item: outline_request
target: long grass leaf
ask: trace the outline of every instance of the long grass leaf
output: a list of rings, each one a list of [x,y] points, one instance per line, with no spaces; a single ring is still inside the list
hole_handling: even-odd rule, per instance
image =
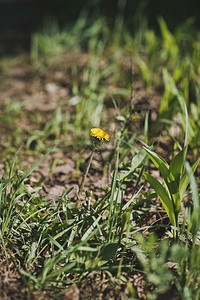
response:
[[[143,150],[141,151],[134,156],[132,160],[130,169],[129,170],[122,173],[119,173],[117,177],[118,180],[122,181],[132,174],[136,168],[138,168],[144,161],[146,157],[147,156],[145,151]]]
[[[22,181],[23,183],[25,179],[35,170],[46,157],[54,150],[56,146],[55,146],[51,148],[35,163],[30,169],[30,171],[29,169],[21,179],[20,182],[21,185]]]
[[[168,195],[165,189],[161,184],[159,181],[149,174],[144,172],[144,175],[147,180],[151,185],[156,192],[164,207],[168,215],[172,225],[175,226],[176,226],[175,213],[172,201]]]
[[[179,184],[180,177],[182,170],[182,169],[184,165],[184,160],[186,155],[187,147],[184,147],[173,159],[170,164],[169,170],[173,175],[177,184],[178,186]]]
[[[146,147],[143,147],[154,164],[159,170],[165,181],[167,182],[170,175],[169,168],[169,166],[166,161],[159,156],[157,154]]]
[[[179,188],[180,198],[182,199],[189,183],[190,181],[190,177],[188,173],[185,173],[181,179],[180,181]],[[192,165],[191,170],[192,174],[194,173],[197,167],[200,162],[200,156],[199,159]]]

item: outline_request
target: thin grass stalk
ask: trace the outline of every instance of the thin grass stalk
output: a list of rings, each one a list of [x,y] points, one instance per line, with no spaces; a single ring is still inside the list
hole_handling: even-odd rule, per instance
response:
[[[95,146],[92,150],[92,151],[89,158],[87,166],[82,179],[79,192],[78,196],[81,197],[83,190],[85,182],[85,180],[87,176],[92,160],[94,155],[95,150]]]
[[[114,210],[111,209],[113,209],[114,197],[115,192],[116,188],[117,175],[119,162],[119,148],[120,140],[118,140],[116,150],[117,148],[117,155],[115,165],[114,176],[113,174],[112,185],[111,192],[109,204],[109,217],[112,217],[113,215]],[[111,218],[109,232],[108,239],[110,242],[111,238],[112,230],[114,222],[114,218]]]

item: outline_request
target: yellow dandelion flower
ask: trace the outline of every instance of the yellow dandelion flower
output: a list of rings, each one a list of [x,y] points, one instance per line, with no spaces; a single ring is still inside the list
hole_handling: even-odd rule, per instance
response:
[[[106,140],[104,141],[109,141],[109,134],[107,133],[103,130],[99,128],[92,128],[90,131],[90,136],[91,136],[98,139],[103,141]]]

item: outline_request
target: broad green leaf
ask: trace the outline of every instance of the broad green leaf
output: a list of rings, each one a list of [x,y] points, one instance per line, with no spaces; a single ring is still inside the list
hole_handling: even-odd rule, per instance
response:
[[[171,195],[175,208],[176,219],[178,220],[179,215],[181,210],[181,200],[179,191],[178,189],[177,193],[171,194]],[[176,185],[176,190],[177,188],[177,186],[174,180],[174,184]]]
[[[169,169],[169,170],[173,175],[175,179],[177,186],[179,186],[180,177],[184,163],[185,158],[187,149],[187,147],[184,147],[173,159],[171,162]]]
[[[177,192],[178,194],[178,187],[176,183],[175,179],[173,175],[170,171],[169,168],[169,164],[168,166],[167,162],[154,152],[145,147],[144,148],[145,150],[152,161],[156,167],[157,167],[161,174],[165,182],[172,197],[174,198],[173,194],[174,195],[176,195],[175,197],[177,198],[178,197]]]
[[[98,265],[100,266],[104,264],[114,257],[116,253],[118,248],[118,244],[116,243],[110,243],[102,247],[102,249],[100,253],[99,260],[99,261]]]
[[[190,175],[187,173],[185,173],[183,177],[181,179],[179,184],[179,188],[180,198],[182,199],[189,183],[190,179]],[[200,162],[200,156],[199,159],[193,164],[191,168],[191,172],[194,173],[197,167]]]
[[[146,154],[144,150],[142,150],[136,154],[133,158],[131,164],[131,169],[133,169],[133,170],[137,168],[142,163],[146,157]]]
[[[166,191],[164,187],[163,187],[159,181],[149,174],[148,173],[144,173],[144,175],[147,180],[151,185],[157,194],[163,205],[168,215],[172,225],[175,226],[176,226],[175,213],[172,201]]]
[[[166,161],[156,154],[156,153],[145,147],[143,147],[154,164],[159,170],[161,174],[166,182],[167,183],[168,181],[169,175],[170,177],[169,166]]]
[[[131,174],[133,173],[135,169],[139,167],[146,157],[146,154],[144,150],[141,151],[134,156],[132,160],[130,169],[129,170],[122,173],[120,173],[118,174],[118,178],[116,178],[120,181],[122,181],[126,178]]]

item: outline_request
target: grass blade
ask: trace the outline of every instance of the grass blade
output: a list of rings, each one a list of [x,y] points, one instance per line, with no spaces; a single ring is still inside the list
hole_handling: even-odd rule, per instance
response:
[[[144,175],[148,182],[149,182],[156,192],[164,207],[168,215],[172,225],[175,226],[176,226],[176,224],[175,213],[173,204],[164,187],[163,187],[159,181],[149,174],[145,172],[144,171]]]

